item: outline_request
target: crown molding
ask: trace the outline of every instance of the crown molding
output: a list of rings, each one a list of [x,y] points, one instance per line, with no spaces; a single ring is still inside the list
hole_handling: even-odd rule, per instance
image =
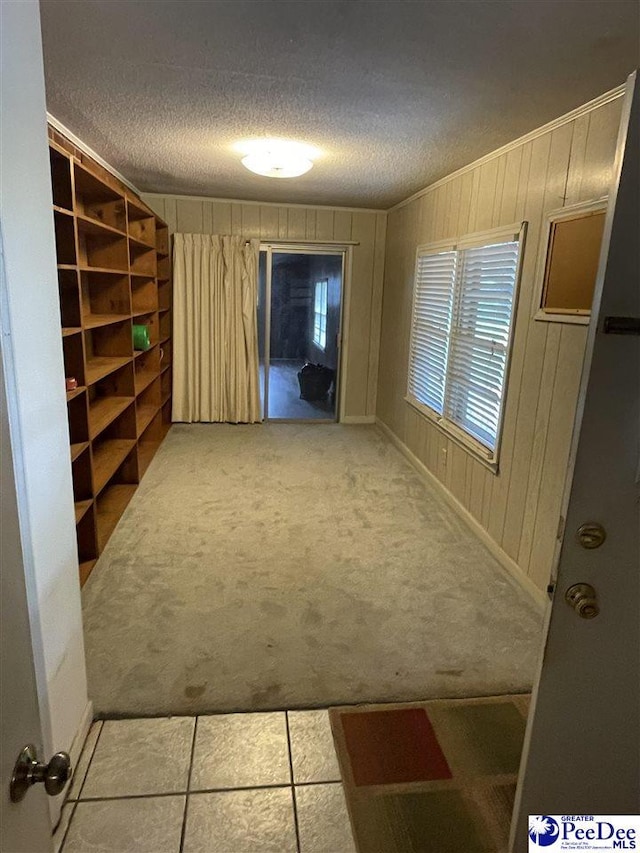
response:
[[[603,94],[581,106],[514,140],[427,186],[389,208],[386,213],[394,212],[451,181],[511,151],[585,115],[623,96],[625,91],[625,83]]]
[[[268,206],[278,208],[302,208],[306,209],[340,211],[358,213],[382,214],[386,215],[387,210],[383,208],[370,208],[348,207],[336,205],[322,205],[309,203],[273,202],[244,199],[220,197],[150,192],[143,192],[141,194],[147,197],[168,198],[180,200],[194,200],[203,202],[224,203],[260,206]]]
[[[136,186],[89,146],[78,137],[53,115],[47,111],[47,121],[52,127],[66,137],[72,144],[90,157],[107,170],[138,195],[143,194]]]

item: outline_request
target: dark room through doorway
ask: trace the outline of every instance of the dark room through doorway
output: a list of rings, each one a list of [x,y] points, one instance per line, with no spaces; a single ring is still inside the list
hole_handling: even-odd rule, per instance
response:
[[[258,315],[261,391],[264,416],[268,420],[321,421],[337,421],[340,354],[340,337],[344,257],[342,252],[303,248],[283,250],[269,249],[260,252]]]

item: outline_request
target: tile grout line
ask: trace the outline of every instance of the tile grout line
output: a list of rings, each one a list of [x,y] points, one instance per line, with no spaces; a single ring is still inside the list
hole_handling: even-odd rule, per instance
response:
[[[294,825],[296,840],[296,845],[297,853],[301,853],[299,825],[298,821],[297,806],[295,791],[295,785],[293,765],[292,748],[291,736],[289,722],[288,711],[285,711],[285,720],[287,740],[289,768],[290,772],[291,791],[293,811]]]
[[[59,848],[59,853],[63,853],[64,849],[80,799],[83,790],[91,767],[94,756],[104,728],[104,721],[101,720],[99,732],[92,750],[86,770],[82,782],[78,791],[78,797],[74,800],[67,800],[63,806],[71,802],[72,808],[70,818]],[[82,750],[79,759],[82,757]]]
[[[71,814],[65,831],[58,850],[58,853],[63,853],[67,838],[70,831],[71,826],[79,800],[73,801],[68,801],[72,808]]]
[[[83,780],[78,791],[78,795],[75,802],[80,802],[82,795],[97,749],[100,740],[104,729],[104,721],[102,721],[100,727],[95,743],[93,747]]]
[[[85,798],[82,802],[107,802],[119,800],[128,800],[158,798],[181,796],[193,796],[212,793],[233,793],[254,790],[275,790],[287,787],[291,787],[291,783],[276,783],[260,785],[255,784],[237,787],[219,788],[199,788],[191,790],[177,790],[138,794],[132,794]],[[309,787],[327,784],[340,784],[340,779],[318,782],[298,783],[298,787]],[[68,801],[72,803],[76,801]]]
[[[185,802],[179,848],[179,853],[183,853],[186,830],[188,808],[189,804],[189,799],[195,752],[195,748],[198,725],[198,717],[197,714],[194,718],[194,728],[191,747],[190,759],[185,796]]]

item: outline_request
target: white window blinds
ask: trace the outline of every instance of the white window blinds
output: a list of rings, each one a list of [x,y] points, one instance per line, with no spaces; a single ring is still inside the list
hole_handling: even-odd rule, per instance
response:
[[[493,458],[500,426],[520,250],[520,241],[513,239],[439,252],[420,253],[417,260],[408,387],[409,399],[441,416],[440,424],[452,424],[486,448],[486,458]]]
[[[456,251],[449,251],[436,254],[422,255],[418,257],[415,287],[413,322],[409,376],[409,394],[442,415],[443,409],[447,366],[448,344],[450,335],[456,265]]]

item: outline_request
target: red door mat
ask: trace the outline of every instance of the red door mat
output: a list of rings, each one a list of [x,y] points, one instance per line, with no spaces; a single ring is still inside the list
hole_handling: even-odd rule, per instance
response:
[[[330,718],[358,853],[496,853],[506,851],[530,695],[520,695],[471,699],[440,700],[398,705],[372,705],[331,709]]]

